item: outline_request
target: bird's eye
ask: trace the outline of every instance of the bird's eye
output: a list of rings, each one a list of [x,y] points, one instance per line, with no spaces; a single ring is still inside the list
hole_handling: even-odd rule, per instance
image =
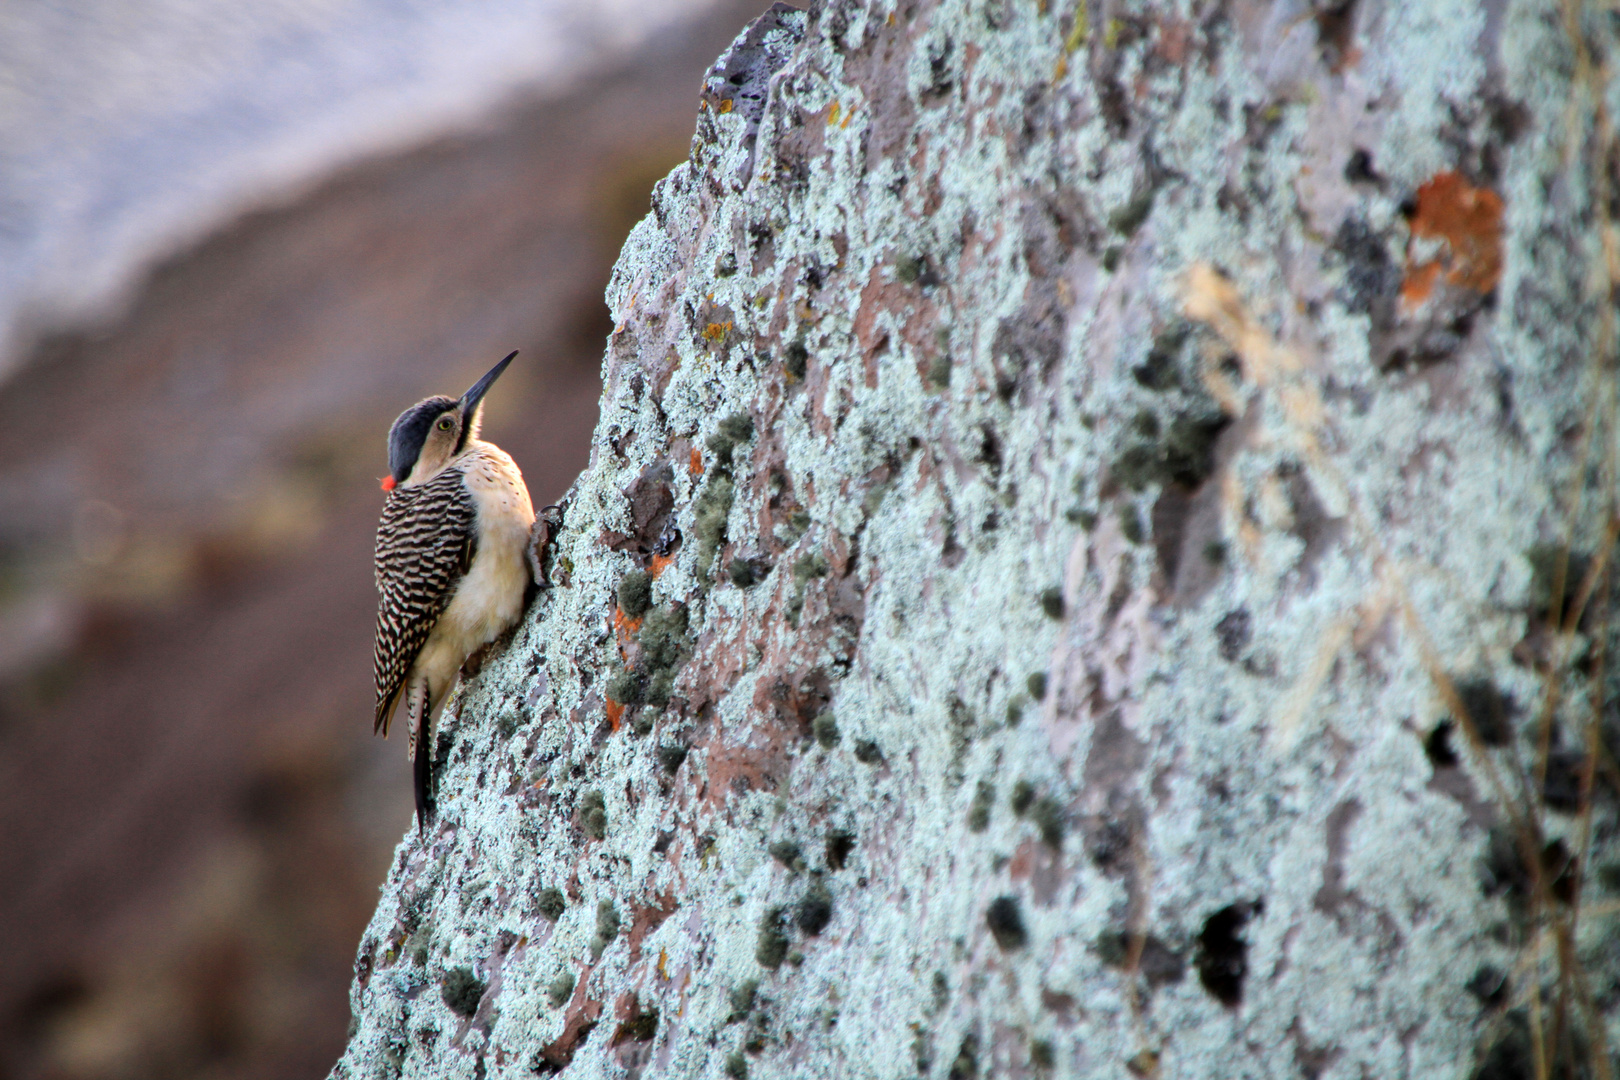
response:
[[[452,420],[447,417],[442,419],[437,423],[440,430],[448,431],[452,429],[454,425]]]

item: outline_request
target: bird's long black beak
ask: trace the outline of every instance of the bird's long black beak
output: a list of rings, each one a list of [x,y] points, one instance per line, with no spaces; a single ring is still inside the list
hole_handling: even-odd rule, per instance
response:
[[[472,416],[485,394],[517,355],[518,351],[513,351],[497,364],[471,387],[461,398],[459,404],[463,416]]]

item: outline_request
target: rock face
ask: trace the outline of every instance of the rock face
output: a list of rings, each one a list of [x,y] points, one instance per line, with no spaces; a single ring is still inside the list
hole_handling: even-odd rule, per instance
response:
[[[601,423],[548,560],[552,579],[509,645],[467,683],[441,744],[438,821],[403,842],[356,961],[354,1038],[333,1075],[1124,1076],[1605,1075],[1620,964],[1611,946],[1616,773],[1601,742],[1616,690],[1605,659],[1615,481],[1613,322],[1615,148],[1597,58],[1617,46],[1612,19],[1546,3],[1071,5],[976,1],[773,10],[745,31],[709,73],[689,161],[662,182],[615,271]]]

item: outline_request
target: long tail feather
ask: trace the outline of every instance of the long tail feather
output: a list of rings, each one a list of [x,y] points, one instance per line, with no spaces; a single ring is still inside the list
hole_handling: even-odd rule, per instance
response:
[[[433,748],[430,743],[431,694],[425,682],[419,690],[411,695],[411,729],[410,746],[413,765],[413,779],[419,836],[425,836],[426,827],[433,814],[434,802],[432,795],[432,766]]]

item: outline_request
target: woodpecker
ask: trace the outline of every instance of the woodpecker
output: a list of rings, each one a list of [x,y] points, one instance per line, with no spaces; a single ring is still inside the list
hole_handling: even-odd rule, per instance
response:
[[[391,427],[388,444],[390,474],[380,482],[387,495],[378,528],[375,552],[375,578],[379,594],[374,670],[377,696],[374,731],[386,736],[395,708],[404,698],[410,723],[408,754],[412,762],[419,833],[432,815],[431,771],[439,712],[467,657],[505,632],[521,616],[530,575],[525,553],[535,515],[522,475],[509,454],[479,438],[484,395],[517,354],[513,351],[457,399],[432,396],[403,411]]]

